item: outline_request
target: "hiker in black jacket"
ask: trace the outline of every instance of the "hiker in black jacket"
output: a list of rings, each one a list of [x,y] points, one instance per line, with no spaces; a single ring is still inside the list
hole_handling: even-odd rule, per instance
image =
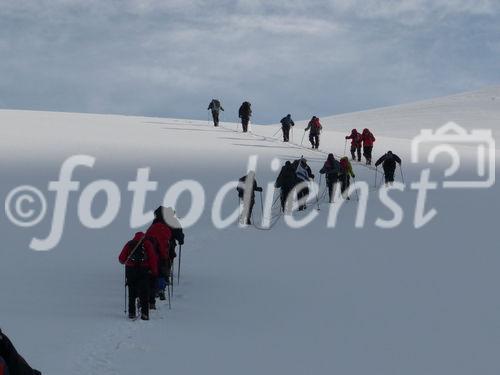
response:
[[[215,128],[219,126],[219,112],[224,110],[219,100],[217,99],[212,99],[207,109],[207,110],[211,110],[212,115]]]
[[[247,132],[248,130],[248,126],[250,118],[252,114],[251,105],[248,101],[244,101],[246,102],[243,102],[239,109],[239,117],[241,120],[242,124],[243,132]]]
[[[340,172],[340,162],[335,159],[333,154],[331,152],[327,158],[322,169],[318,172],[321,174],[325,174],[326,180],[326,184],[328,188],[329,192],[329,203],[333,203],[334,193],[334,186],[338,181],[338,176]]]
[[[394,175],[396,167],[397,162],[400,166],[402,161],[401,161],[400,157],[390,151],[389,151],[378,159],[374,166],[378,167],[381,163],[383,168],[385,177],[385,185],[391,184],[391,186],[394,181]]]
[[[280,193],[281,207],[283,213],[289,213],[291,210],[292,197],[291,195],[295,186],[297,182],[297,178],[293,167],[291,161],[286,161],[285,165],[282,168],[275,183],[275,187],[280,189]]]
[[[293,120],[292,119],[290,114],[289,113],[286,117],[282,118],[280,122],[282,126],[283,138],[283,142],[289,142],[289,135],[291,127],[293,127],[295,125]]]
[[[319,146],[320,134],[322,130],[322,126],[318,117],[314,116],[313,116],[311,120],[309,121],[308,125],[305,129],[305,131],[309,130],[309,140],[311,143],[313,149],[318,149]]]
[[[253,209],[255,202],[255,191],[262,192],[262,188],[258,186],[255,177],[255,172],[251,171],[247,175],[240,178],[237,188],[239,198],[243,203],[243,209],[242,216],[240,219],[242,223],[247,225],[251,225],[251,218]]]

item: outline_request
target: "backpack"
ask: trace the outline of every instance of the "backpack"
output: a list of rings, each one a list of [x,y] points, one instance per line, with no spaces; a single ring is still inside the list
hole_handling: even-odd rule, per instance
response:
[[[238,196],[241,200],[244,196],[244,189],[239,186],[237,188]]]
[[[385,160],[383,161],[390,163],[394,163],[395,161],[394,154],[390,155],[391,154],[386,154],[385,156]]]
[[[240,178],[236,189],[238,193],[238,197],[243,200],[247,185],[247,176],[243,176],[245,177]],[[251,187],[250,188],[251,190]]]
[[[133,240],[129,242],[129,246],[132,248],[132,252],[129,256],[129,260],[137,264],[141,264],[147,261],[148,260],[146,251],[145,250],[144,246],[144,242],[142,239],[139,244],[138,242]]]
[[[340,165],[341,173],[347,173],[348,171],[348,160],[344,158],[343,157],[340,161]]]
[[[217,110],[220,108],[220,101],[215,99],[215,100],[212,101],[213,104],[212,109]]]

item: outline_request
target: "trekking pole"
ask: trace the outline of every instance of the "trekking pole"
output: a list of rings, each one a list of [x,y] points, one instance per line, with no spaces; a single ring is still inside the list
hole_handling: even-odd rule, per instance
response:
[[[171,308],[171,286],[169,282],[167,286],[168,290],[168,297],[169,311]]]
[[[260,191],[260,197],[261,207],[262,217],[264,217],[263,201],[262,195],[262,191]]]
[[[177,276],[178,284],[179,286],[180,281],[180,277],[181,263],[182,247],[183,246],[179,244],[179,250],[178,267],[178,272]]]
[[[356,194],[357,202],[359,202],[359,197],[358,190],[356,187],[355,192]],[[353,177],[354,183],[356,183],[356,181],[355,177]]]
[[[345,139],[345,144],[343,156],[346,156],[347,144],[347,139]]]
[[[172,296],[174,292],[174,272],[175,262],[173,259],[171,262],[171,266],[169,278],[169,282],[171,283],[172,287]]]
[[[318,211],[320,210],[319,201],[319,192],[321,184],[322,176],[320,173],[319,185],[318,183],[318,188],[316,196],[317,209]]]
[[[378,187],[377,186],[377,181],[378,167],[376,167],[375,173],[375,177],[374,188]]]
[[[128,313],[127,312],[127,285],[126,274],[125,272],[124,281],[124,293],[125,297],[124,302],[124,314]]]
[[[303,145],[303,141],[306,133],[306,130],[304,130],[304,132],[301,142],[301,147]]]
[[[405,184],[405,181],[403,173],[401,166],[401,164],[399,164],[400,171],[401,173],[402,183]]]

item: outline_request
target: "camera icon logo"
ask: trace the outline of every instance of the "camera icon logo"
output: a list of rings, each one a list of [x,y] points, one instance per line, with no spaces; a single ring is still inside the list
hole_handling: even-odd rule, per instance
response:
[[[426,154],[422,149],[425,147],[433,146],[427,154],[427,162],[432,164],[440,154],[448,154],[452,160],[451,164],[445,171],[445,177],[451,177],[459,171],[462,160],[461,155],[456,146],[468,146],[470,150],[475,151],[477,172],[475,181],[467,180],[448,180],[443,182],[443,188],[487,188],[492,187],[495,183],[495,142],[491,130],[485,130],[479,129],[469,132],[455,122],[450,122],[433,131],[430,129],[423,129],[419,135],[412,140],[411,153],[411,158],[413,163],[419,163],[420,157]]]

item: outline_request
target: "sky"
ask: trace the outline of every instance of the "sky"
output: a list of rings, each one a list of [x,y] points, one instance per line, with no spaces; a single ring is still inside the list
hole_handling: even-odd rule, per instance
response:
[[[255,124],[276,123],[289,112],[297,120],[399,104],[500,84],[500,2],[496,0],[217,0],[1,0],[0,8],[0,108],[102,113],[206,119],[208,102],[214,97],[220,98],[225,109],[222,121],[236,121],[238,107],[245,99],[252,103]]]

